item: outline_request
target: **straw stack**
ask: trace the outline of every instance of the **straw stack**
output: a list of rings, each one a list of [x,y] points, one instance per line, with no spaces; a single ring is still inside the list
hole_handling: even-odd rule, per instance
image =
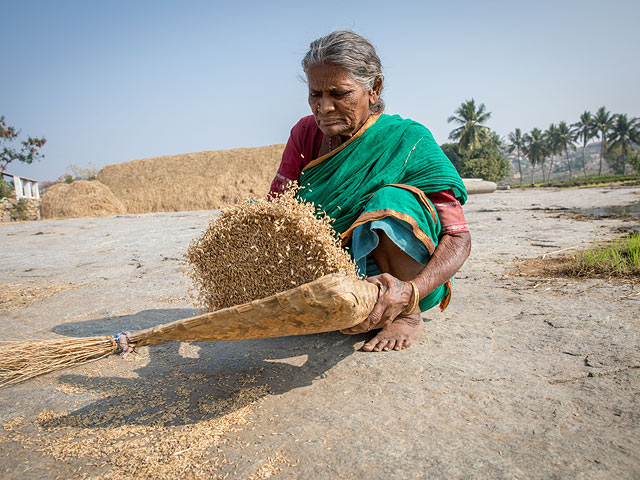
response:
[[[42,197],[41,213],[43,218],[67,218],[100,217],[127,213],[125,207],[113,194],[107,186],[97,181],[80,180],[70,184],[62,183],[51,186]]]

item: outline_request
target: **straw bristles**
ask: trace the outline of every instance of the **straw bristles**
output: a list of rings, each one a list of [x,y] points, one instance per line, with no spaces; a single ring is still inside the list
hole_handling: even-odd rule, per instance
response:
[[[187,258],[193,269],[189,274],[197,292],[197,303],[207,311],[213,311],[267,297],[299,286],[331,273],[341,273],[352,278],[358,278],[355,264],[347,252],[340,247],[340,243],[331,225],[332,220],[324,214],[316,215],[316,207],[311,203],[298,202],[294,188],[273,199],[263,199],[224,210],[218,218],[210,221],[208,229],[201,237],[193,241],[188,251]]]
[[[51,186],[42,197],[41,212],[43,218],[65,218],[98,217],[127,213],[124,205],[118,200],[107,186],[97,181],[80,180],[70,184],[62,183]]]
[[[215,209],[240,203],[250,197],[262,197],[268,193],[271,182],[281,160],[284,145],[273,145],[263,147],[201,152],[144,159],[106,166],[98,173],[98,180],[109,187],[114,194],[124,205],[128,213],[138,213],[182,211],[210,209]]]
[[[102,336],[98,337],[76,338],[66,338],[58,340],[24,342],[14,341],[6,341],[0,342],[1,353],[0,358],[0,387],[18,383],[37,376],[54,371],[90,362],[104,357],[112,353],[116,350],[117,345],[111,336]]]

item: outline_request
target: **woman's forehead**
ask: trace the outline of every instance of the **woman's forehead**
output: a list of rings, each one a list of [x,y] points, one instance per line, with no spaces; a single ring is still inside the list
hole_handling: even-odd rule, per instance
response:
[[[343,87],[347,87],[351,88],[355,85],[359,85],[358,81],[355,81],[346,69],[332,64],[322,64],[311,67],[307,72],[307,78],[310,89],[319,90],[331,90]]]

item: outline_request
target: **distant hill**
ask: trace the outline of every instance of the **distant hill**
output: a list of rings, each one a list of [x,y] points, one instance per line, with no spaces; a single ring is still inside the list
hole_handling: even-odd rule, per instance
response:
[[[588,144],[585,153],[585,163],[587,175],[597,174],[599,169],[600,149],[600,142]],[[566,159],[563,154],[560,158],[556,157],[553,161],[552,179],[566,178],[570,175]],[[569,151],[569,158],[574,176],[583,176],[582,155],[582,147],[578,146],[576,151]],[[517,154],[514,152],[510,154],[504,153],[512,166],[512,177],[505,179],[505,183],[519,183],[519,178],[517,160]],[[531,172],[531,166],[526,158],[521,155],[521,161],[524,180],[530,180]],[[541,166],[535,166],[536,181],[541,180],[542,174]],[[602,173],[612,173],[605,159],[603,159],[602,169]],[[545,166],[545,172],[547,172],[552,159],[547,159]]]

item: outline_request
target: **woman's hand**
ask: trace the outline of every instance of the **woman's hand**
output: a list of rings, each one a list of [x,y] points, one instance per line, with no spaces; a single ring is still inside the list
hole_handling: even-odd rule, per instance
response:
[[[383,328],[391,324],[400,313],[409,305],[413,290],[410,283],[402,281],[387,273],[367,278],[367,281],[376,285],[380,288],[377,302],[369,316],[361,323],[353,327],[347,329],[341,330],[341,333],[348,334],[357,334],[369,331],[375,329]]]

